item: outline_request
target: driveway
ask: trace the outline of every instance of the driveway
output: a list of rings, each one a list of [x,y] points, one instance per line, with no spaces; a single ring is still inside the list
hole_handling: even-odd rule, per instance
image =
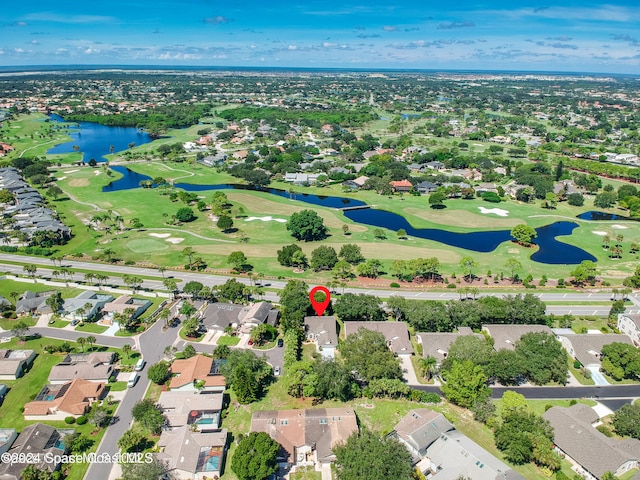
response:
[[[594,380],[596,386],[597,385],[609,385],[609,382],[608,382],[600,371],[599,366],[590,366],[586,368],[590,371],[592,380]]]
[[[411,386],[420,385],[416,375],[415,370],[411,361],[411,356],[407,355],[399,355],[398,358],[399,358],[403,374],[403,379]]]

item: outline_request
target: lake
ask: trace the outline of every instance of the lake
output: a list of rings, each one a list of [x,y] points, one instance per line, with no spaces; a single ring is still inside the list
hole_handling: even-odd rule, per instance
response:
[[[74,152],[73,146],[78,145],[83,155],[83,160],[87,163],[92,157],[98,162],[107,161],[103,156],[109,154],[111,144],[115,147],[115,152],[127,150],[130,143],[141,145],[152,141],[149,134],[133,127],[113,127],[90,122],[67,122],[60,116],[53,114],[48,117],[52,125],[79,125],[68,129],[72,141],[57,145],[47,150],[46,154],[61,154]]]
[[[581,214],[576,217],[577,218],[585,220],[600,221],[631,220],[638,221],[638,219],[628,217],[599,211],[588,211]]]
[[[402,216],[392,212],[371,208],[344,210],[344,215],[352,221],[371,226],[385,228],[395,231],[405,229],[408,235],[438,242],[476,252],[491,252],[504,242],[512,240],[509,230],[481,231],[464,233],[452,232],[441,229],[416,229]],[[556,237],[571,235],[578,224],[574,222],[561,221],[536,229],[538,236],[535,244],[540,248],[532,254],[531,259],[537,262],[547,264],[578,264],[584,260],[597,261],[594,256],[577,247],[558,241]],[[260,188],[247,185],[236,184],[199,185],[184,183],[173,185],[190,192],[231,189],[260,191],[309,204],[332,208],[359,207],[367,206],[365,202],[344,197],[322,196],[312,194],[290,193],[284,190],[272,188]],[[103,188],[103,192],[117,191],[138,188],[140,181],[152,179],[148,176],[134,172],[123,166],[112,166],[113,170],[123,174],[122,178],[114,181]]]

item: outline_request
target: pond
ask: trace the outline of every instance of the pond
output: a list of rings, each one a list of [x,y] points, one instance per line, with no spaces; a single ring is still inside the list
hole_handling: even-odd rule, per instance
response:
[[[612,221],[616,220],[620,221],[625,220],[632,220],[639,221],[636,219],[624,216],[598,211],[588,211],[581,214],[576,217],[577,218],[585,220],[600,221]]]
[[[232,189],[259,191],[310,204],[332,208],[363,207],[343,211],[344,215],[352,221],[371,226],[385,228],[395,231],[405,229],[408,235],[438,242],[476,252],[491,252],[504,242],[512,240],[509,230],[481,231],[464,233],[452,232],[441,229],[415,229],[403,216],[387,211],[367,207],[365,202],[348,198],[296,193],[292,194],[285,190],[270,188],[260,188],[247,185],[233,184],[199,185],[180,183],[174,186],[189,191],[200,191]],[[579,226],[574,222],[560,221],[537,229],[536,244],[539,248],[530,258],[537,262],[547,264],[578,264],[584,260],[597,261],[594,256],[577,247],[558,241],[556,237],[571,235],[574,229]],[[138,188],[140,181],[152,179],[148,176],[140,174],[121,166],[113,166],[112,169],[124,175],[121,179],[115,180],[103,188],[103,192],[115,191]]]
[[[152,141],[149,134],[133,127],[113,127],[90,122],[67,122],[61,117],[57,115],[50,115],[49,118],[52,125],[60,125],[71,126],[68,130],[71,140],[65,143],[57,145],[47,150],[47,154],[61,154],[74,152],[73,146],[78,146],[83,155],[83,159],[86,163],[92,158],[99,162],[107,161],[103,156],[110,153],[110,148],[113,144],[115,152],[127,150],[130,144],[141,145]]]

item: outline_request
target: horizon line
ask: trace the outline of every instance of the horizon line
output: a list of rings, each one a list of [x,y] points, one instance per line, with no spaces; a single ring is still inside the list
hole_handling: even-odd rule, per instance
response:
[[[284,66],[231,66],[209,65],[165,65],[143,64],[45,64],[41,65],[28,65],[0,66],[0,73],[37,73],[41,70],[45,73],[50,72],[76,70],[90,71],[95,70],[164,70],[168,71],[175,70],[183,71],[196,70],[204,71],[208,70],[223,71],[268,71],[297,72],[301,71],[312,72],[330,72],[334,71],[360,73],[432,73],[503,74],[516,75],[520,74],[562,76],[601,76],[640,78],[640,73],[591,72],[587,71],[538,70],[494,69],[445,68],[441,69],[386,67],[362,67],[358,68],[334,67],[306,67]]]

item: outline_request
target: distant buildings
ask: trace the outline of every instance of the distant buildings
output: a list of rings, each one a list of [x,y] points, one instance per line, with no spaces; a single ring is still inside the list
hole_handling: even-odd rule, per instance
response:
[[[36,355],[35,350],[0,350],[0,380],[15,380],[21,377],[28,368],[28,367],[32,365]]]

